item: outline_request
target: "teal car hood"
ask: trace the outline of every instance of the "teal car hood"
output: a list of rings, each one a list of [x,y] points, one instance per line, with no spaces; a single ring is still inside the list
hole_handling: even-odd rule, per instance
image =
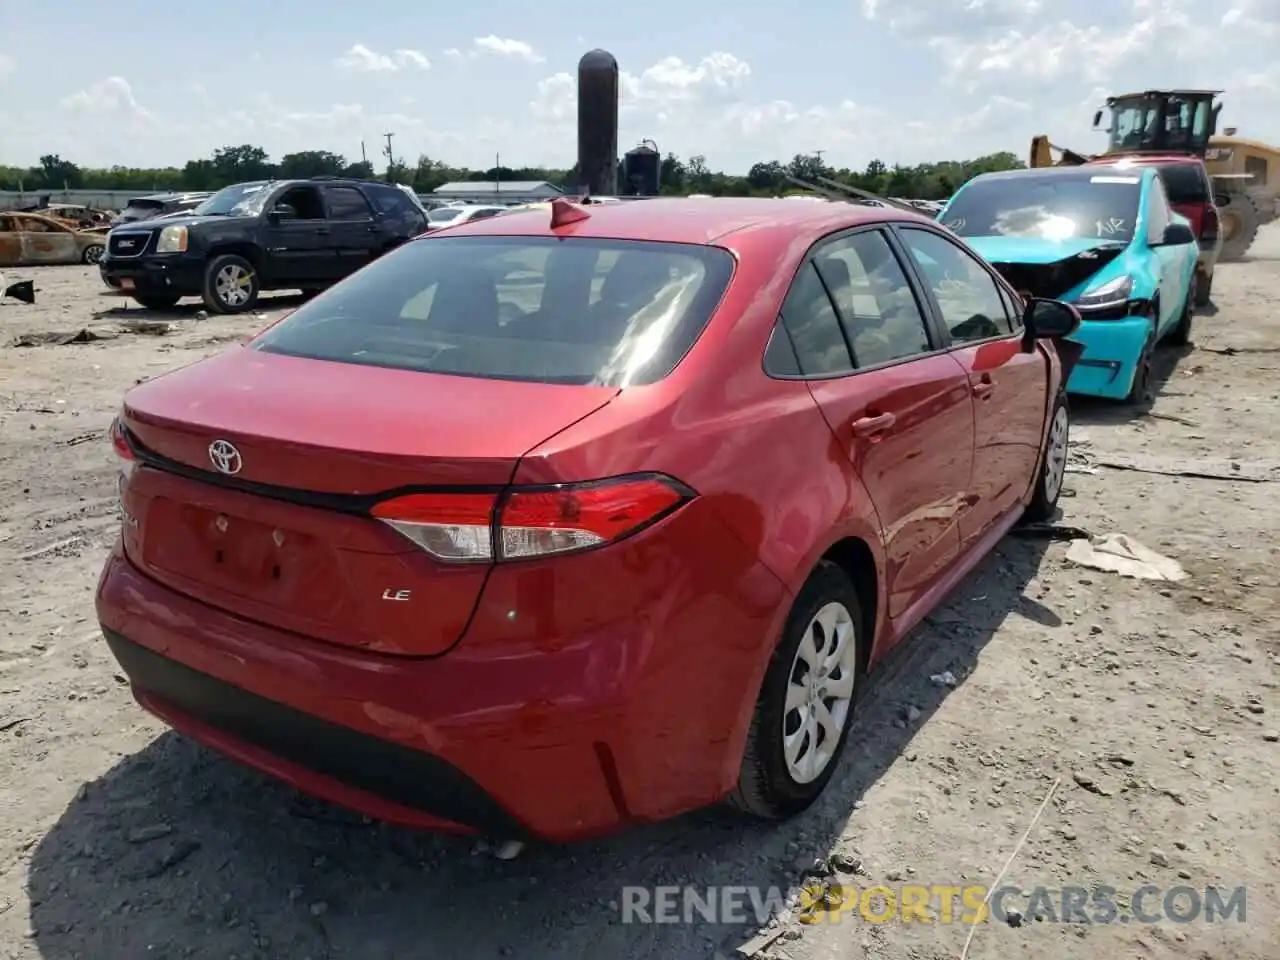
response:
[[[1092,238],[1048,239],[1033,237],[988,236],[965,238],[966,242],[998,271],[1019,292],[1037,297],[1073,301],[1092,288],[1129,273],[1139,272],[1135,244]]]
[[[1126,244],[1102,241],[1096,238],[1072,238],[1057,240],[1033,237],[989,236],[985,237],[966,237],[966,242],[986,260],[993,263],[1018,263],[1032,265],[1050,264],[1070,258],[1100,247],[1122,249]]]

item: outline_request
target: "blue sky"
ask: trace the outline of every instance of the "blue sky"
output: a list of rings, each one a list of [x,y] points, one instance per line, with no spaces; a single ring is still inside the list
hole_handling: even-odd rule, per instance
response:
[[[647,137],[679,155],[704,154],[713,168],[743,173],[753,162],[819,150],[836,166],[962,158],[1005,148],[1023,154],[1034,132],[1083,151],[1101,147],[1088,123],[1102,96],[1120,89],[1204,85],[1227,90],[1224,121],[1259,139],[1280,140],[1280,0],[1081,0],[1069,6],[1034,0],[818,0],[789,6],[755,0],[703,5],[665,0],[603,6],[597,23],[587,23],[578,4],[547,0],[535,6],[497,0],[459,6],[385,0],[346,3],[226,0],[214,6],[144,2],[21,4],[0,0],[0,163],[28,165],[49,152],[92,166],[177,164],[226,144],[256,143],[275,156],[301,149],[327,149],[358,159],[362,137],[374,158],[391,130],[397,154],[412,164],[421,153],[453,164],[487,167],[500,152],[504,165],[570,165],[575,153],[574,71],[581,53],[597,45],[615,53],[624,74],[620,151]]]

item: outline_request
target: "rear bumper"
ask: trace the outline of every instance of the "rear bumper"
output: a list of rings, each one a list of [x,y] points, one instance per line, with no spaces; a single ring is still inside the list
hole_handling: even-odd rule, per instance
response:
[[[169,256],[147,255],[123,258],[105,255],[99,263],[101,277],[107,285],[120,292],[176,296],[201,296],[204,277],[204,263],[201,259],[179,255]],[[123,289],[131,283],[133,290]]]
[[[1126,398],[1131,388],[1138,361],[1151,334],[1151,323],[1146,317],[1137,316],[1111,320],[1088,320],[1087,315],[1080,327],[1070,338],[1084,346],[1084,352],[1072,372],[1067,385],[1068,392],[1120,400]]]
[[[509,617],[531,586],[494,576],[471,630],[454,651],[434,659],[398,658],[325,644],[234,616],[182,595],[139,571],[117,545],[102,572],[95,601],[104,633],[141,706],[200,742],[314,795],[389,822],[417,828],[570,842],[715,803],[732,788],[767,651],[786,611],[785,590],[763,567],[738,568],[737,590],[708,592],[690,601],[687,576],[665,581],[671,617],[651,607],[620,608],[618,618],[574,637],[543,636],[535,644],[468,639],[473,631],[493,638],[505,623],[511,630],[542,626]],[[562,603],[576,591],[542,583]],[[583,565],[601,570],[600,554]]]

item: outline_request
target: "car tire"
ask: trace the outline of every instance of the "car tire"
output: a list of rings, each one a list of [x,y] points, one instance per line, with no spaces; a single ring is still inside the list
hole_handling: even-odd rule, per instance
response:
[[[1195,301],[1197,296],[1198,282],[1198,277],[1193,274],[1181,314],[1177,324],[1168,334],[1166,340],[1170,345],[1183,346],[1190,342],[1192,329]]]
[[[1036,480],[1031,499],[1026,507],[1022,518],[1024,522],[1037,523],[1049,520],[1055,513],[1064,485],[1070,433],[1070,410],[1065,389],[1060,389],[1052,408],[1044,450],[1037,466]]]
[[[1211,298],[1211,293],[1213,282],[1213,275],[1211,272],[1203,283],[1197,282],[1194,304],[1197,307],[1204,307],[1209,306]]]
[[[105,246],[98,244],[91,244],[84,249],[81,256],[81,262],[86,265],[93,265],[98,263],[105,251]]]
[[[821,562],[792,604],[780,641],[772,655],[763,680],[748,733],[737,784],[726,800],[733,808],[762,820],[784,820],[805,811],[820,795],[836,770],[847,739],[860,678],[863,674],[864,624],[858,593],[847,575],[836,564]],[[839,685],[839,699],[821,698],[822,689],[807,685],[814,659],[820,659],[819,668],[829,668],[824,681]],[[790,688],[810,689],[802,704],[788,706]],[[815,702],[820,700],[831,723],[823,727]],[[799,749],[789,758],[785,740],[795,738]],[[804,761],[812,756],[814,765],[804,769]],[[802,644],[809,650],[808,656],[801,652]]]
[[[1153,305],[1148,316],[1151,326],[1151,330],[1136,365],[1130,389],[1125,399],[1126,404],[1142,407],[1149,405],[1152,399],[1151,394],[1153,375],[1153,364],[1158,314],[1158,305]]]
[[[206,267],[202,294],[203,302],[210,312],[221,314],[238,314],[252,309],[257,303],[260,287],[256,269],[246,258],[233,254],[225,254],[213,258]]]
[[[155,310],[165,310],[174,307],[178,302],[180,297],[176,295],[158,294],[152,294],[148,295],[135,295],[133,298],[138,304],[145,308]]]

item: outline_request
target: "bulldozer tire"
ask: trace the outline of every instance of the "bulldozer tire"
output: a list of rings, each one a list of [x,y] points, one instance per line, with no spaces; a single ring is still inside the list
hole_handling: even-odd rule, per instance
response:
[[[1228,236],[1225,228],[1222,250],[1219,257],[1220,261],[1237,261],[1242,259],[1255,240],[1262,217],[1262,212],[1256,199],[1244,193],[1231,193],[1229,197],[1229,203],[1220,209],[1220,215],[1224,229],[1229,223],[1233,226]]]

